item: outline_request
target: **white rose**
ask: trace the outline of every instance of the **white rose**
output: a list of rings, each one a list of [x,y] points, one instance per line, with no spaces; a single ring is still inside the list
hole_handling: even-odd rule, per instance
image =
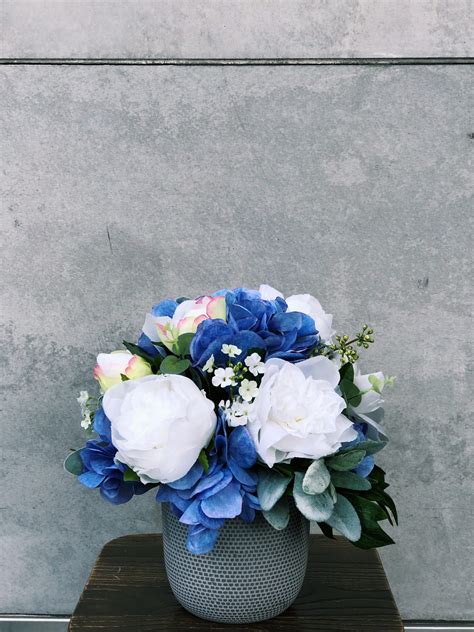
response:
[[[151,375],[136,380],[122,382],[106,392],[103,401],[103,405],[106,416],[110,419],[112,430],[112,442],[118,451],[116,457],[119,461],[125,463],[137,473],[143,483],[152,482],[170,483],[184,476],[196,461],[201,449],[207,445],[215,429],[216,419],[213,402],[207,399],[193,381],[181,375]]]
[[[335,391],[339,381],[339,372],[331,361],[324,357],[318,356],[295,364],[279,359],[272,359],[265,363],[265,372],[254,403],[251,410],[248,428],[256,446],[260,458],[271,468],[275,463],[294,458],[316,459],[335,453],[341,446],[342,442],[353,440],[358,436],[350,420],[341,414],[345,407],[345,402]]]
[[[288,306],[288,312],[300,312],[308,315],[314,320],[322,342],[330,342],[334,333],[332,326],[333,317],[332,314],[327,314],[323,309],[320,303],[316,298],[309,294],[302,294],[298,295],[293,295],[285,299]],[[274,300],[278,297],[284,298],[280,292],[268,285],[261,285],[259,289],[261,296],[264,300]]]
[[[172,318],[165,316],[155,316],[151,313],[147,314],[143,328],[143,333],[155,343],[158,339],[168,348],[172,351],[177,342],[180,335],[187,333],[195,333],[199,324],[204,320],[209,319],[226,319],[226,300],[224,296],[203,296],[197,299],[183,301],[177,307]]]
[[[384,401],[381,395],[385,381],[384,374],[380,372],[362,375],[357,364],[354,364],[354,384],[363,392],[361,401],[359,405],[351,408],[358,414],[365,414],[373,412],[381,407]],[[369,378],[375,378],[375,383],[380,392],[375,391]]]
[[[100,353],[97,357],[97,362],[93,373],[94,377],[99,383],[102,393],[115,385],[121,383],[123,374],[130,380],[139,378],[151,374],[152,372],[150,365],[144,360],[138,356],[132,354],[126,350],[119,350],[111,353]]]

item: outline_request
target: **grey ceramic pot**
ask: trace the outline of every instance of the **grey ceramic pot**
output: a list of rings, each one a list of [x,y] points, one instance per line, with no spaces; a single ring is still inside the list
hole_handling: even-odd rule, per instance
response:
[[[292,506],[290,521],[286,529],[278,531],[271,527],[258,511],[254,522],[248,525],[238,518],[226,521],[213,551],[205,555],[193,555],[186,550],[187,527],[179,522],[170,509],[168,503],[162,503],[164,556],[167,575],[173,593],[182,606],[194,615],[207,620],[226,623],[239,624],[261,621],[277,616],[292,604],[302,587],[307,564],[309,541],[309,522]]]

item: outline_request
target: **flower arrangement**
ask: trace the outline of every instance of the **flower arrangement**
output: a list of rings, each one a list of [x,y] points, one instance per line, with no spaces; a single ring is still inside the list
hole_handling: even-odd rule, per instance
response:
[[[318,300],[307,294],[285,297],[270,286],[262,285],[258,291],[245,289],[224,290],[194,299],[165,300],[151,308],[136,344],[123,341],[125,350],[99,354],[94,372],[102,393],[96,399],[83,390],[78,400],[82,410],[82,424],[88,439],[84,447],[69,454],[64,465],[86,487],[99,489],[102,497],[114,504],[126,503],[135,495],[157,487],[157,502],[168,502],[180,522],[188,526],[188,551],[201,555],[211,551],[226,520],[238,518],[250,524],[259,511],[275,529],[284,529],[288,523],[290,501],[308,519],[316,522],[329,538],[335,529],[360,548],[380,547],[394,542],[378,523],[386,519],[392,524],[397,522],[396,508],[386,489],[385,472],[374,463],[374,454],[386,446],[387,437],[379,424],[383,415],[381,394],[384,386],[394,381],[379,372],[363,375],[358,365],[359,351],[373,343],[373,330],[366,325],[354,337],[334,334],[331,315],[324,312]]]

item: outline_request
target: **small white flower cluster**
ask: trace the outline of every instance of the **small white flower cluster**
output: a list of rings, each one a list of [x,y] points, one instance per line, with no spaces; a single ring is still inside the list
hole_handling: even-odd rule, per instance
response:
[[[81,423],[81,427],[86,430],[90,429],[93,420],[92,416],[93,410],[91,410],[90,405],[92,403],[92,399],[87,391],[80,391],[80,394],[77,400],[81,408],[81,412],[82,418]]]
[[[250,403],[239,399],[232,402],[229,400],[219,402],[219,406],[225,413],[228,425],[234,427],[248,424],[247,423],[250,412]]]
[[[230,426],[246,425],[251,404],[258,392],[258,382],[244,376],[250,374],[256,377],[264,373],[265,368],[260,355],[255,352],[245,358],[244,363],[230,364],[225,368],[215,368],[215,359],[212,354],[202,369],[213,375],[211,381],[214,386],[223,388],[236,387],[236,393],[232,393],[232,400],[221,401],[219,407],[225,411],[228,422]],[[243,351],[236,346],[229,344],[223,344],[220,351],[231,358],[237,358]]]

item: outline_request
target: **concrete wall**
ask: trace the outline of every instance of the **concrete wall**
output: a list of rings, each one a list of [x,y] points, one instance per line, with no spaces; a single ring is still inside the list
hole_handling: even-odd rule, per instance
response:
[[[474,619],[471,595],[466,591],[473,574],[472,561],[472,354],[469,349],[472,191],[472,66],[334,67],[89,67],[21,65],[1,68],[2,164],[2,269],[0,293],[3,325],[0,490],[0,613],[67,613],[72,610],[101,545],[120,534],[159,530],[158,511],[150,494],[115,509],[62,472],[63,455],[81,442],[76,396],[80,388],[93,388],[91,372],[96,352],[113,350],[123,337],[134,338],[151,303],[169,295],[198,294],[222,286],[268,282],[285,292],[310,291],[336,316],[337,327],[349,330],[368,320],[376,328],[377,343],[363,365],[398,376],[397,386],[388,397],[386,426],[393,442],[382,456],[402,516],[396,544],[381,555],[404,618]],[[396,55],[403,48],[431,56],[465,55],[467,44],[458,40],[469,15],[469,3],[404,2],[416,21],[403,16],[409,32],[421,34],[409,49],[399,13],[387,2],[319,3],[318,24],[329,26],[327,39],[298,13],[300,30],[290,24],[301,8],[313,14],[313,3],[262,3],[258,10],[245,3],[240,24],[229,3],[140,3],[132,13],[130,3],[4,2],[5,56],[19,57],[159,55],[213,56],[336,55]],[[282,37],[282,21],[255,20],[259,11],[289,7],[285,25],[294,38]],[[149,34],[152,17],[172,26],[161,48]],[[183,40],[194,18],[214,32]],[[131,32],[107,24],[108,15],[116,26],[117,15],[131,17]],[[377,45],[380,23],[400,34]],[[261,40],[241,26],[277,34]],[[216,25],[223,16],[230,35],[225,39]],[[334,22],[336,4],[343,15]]]

